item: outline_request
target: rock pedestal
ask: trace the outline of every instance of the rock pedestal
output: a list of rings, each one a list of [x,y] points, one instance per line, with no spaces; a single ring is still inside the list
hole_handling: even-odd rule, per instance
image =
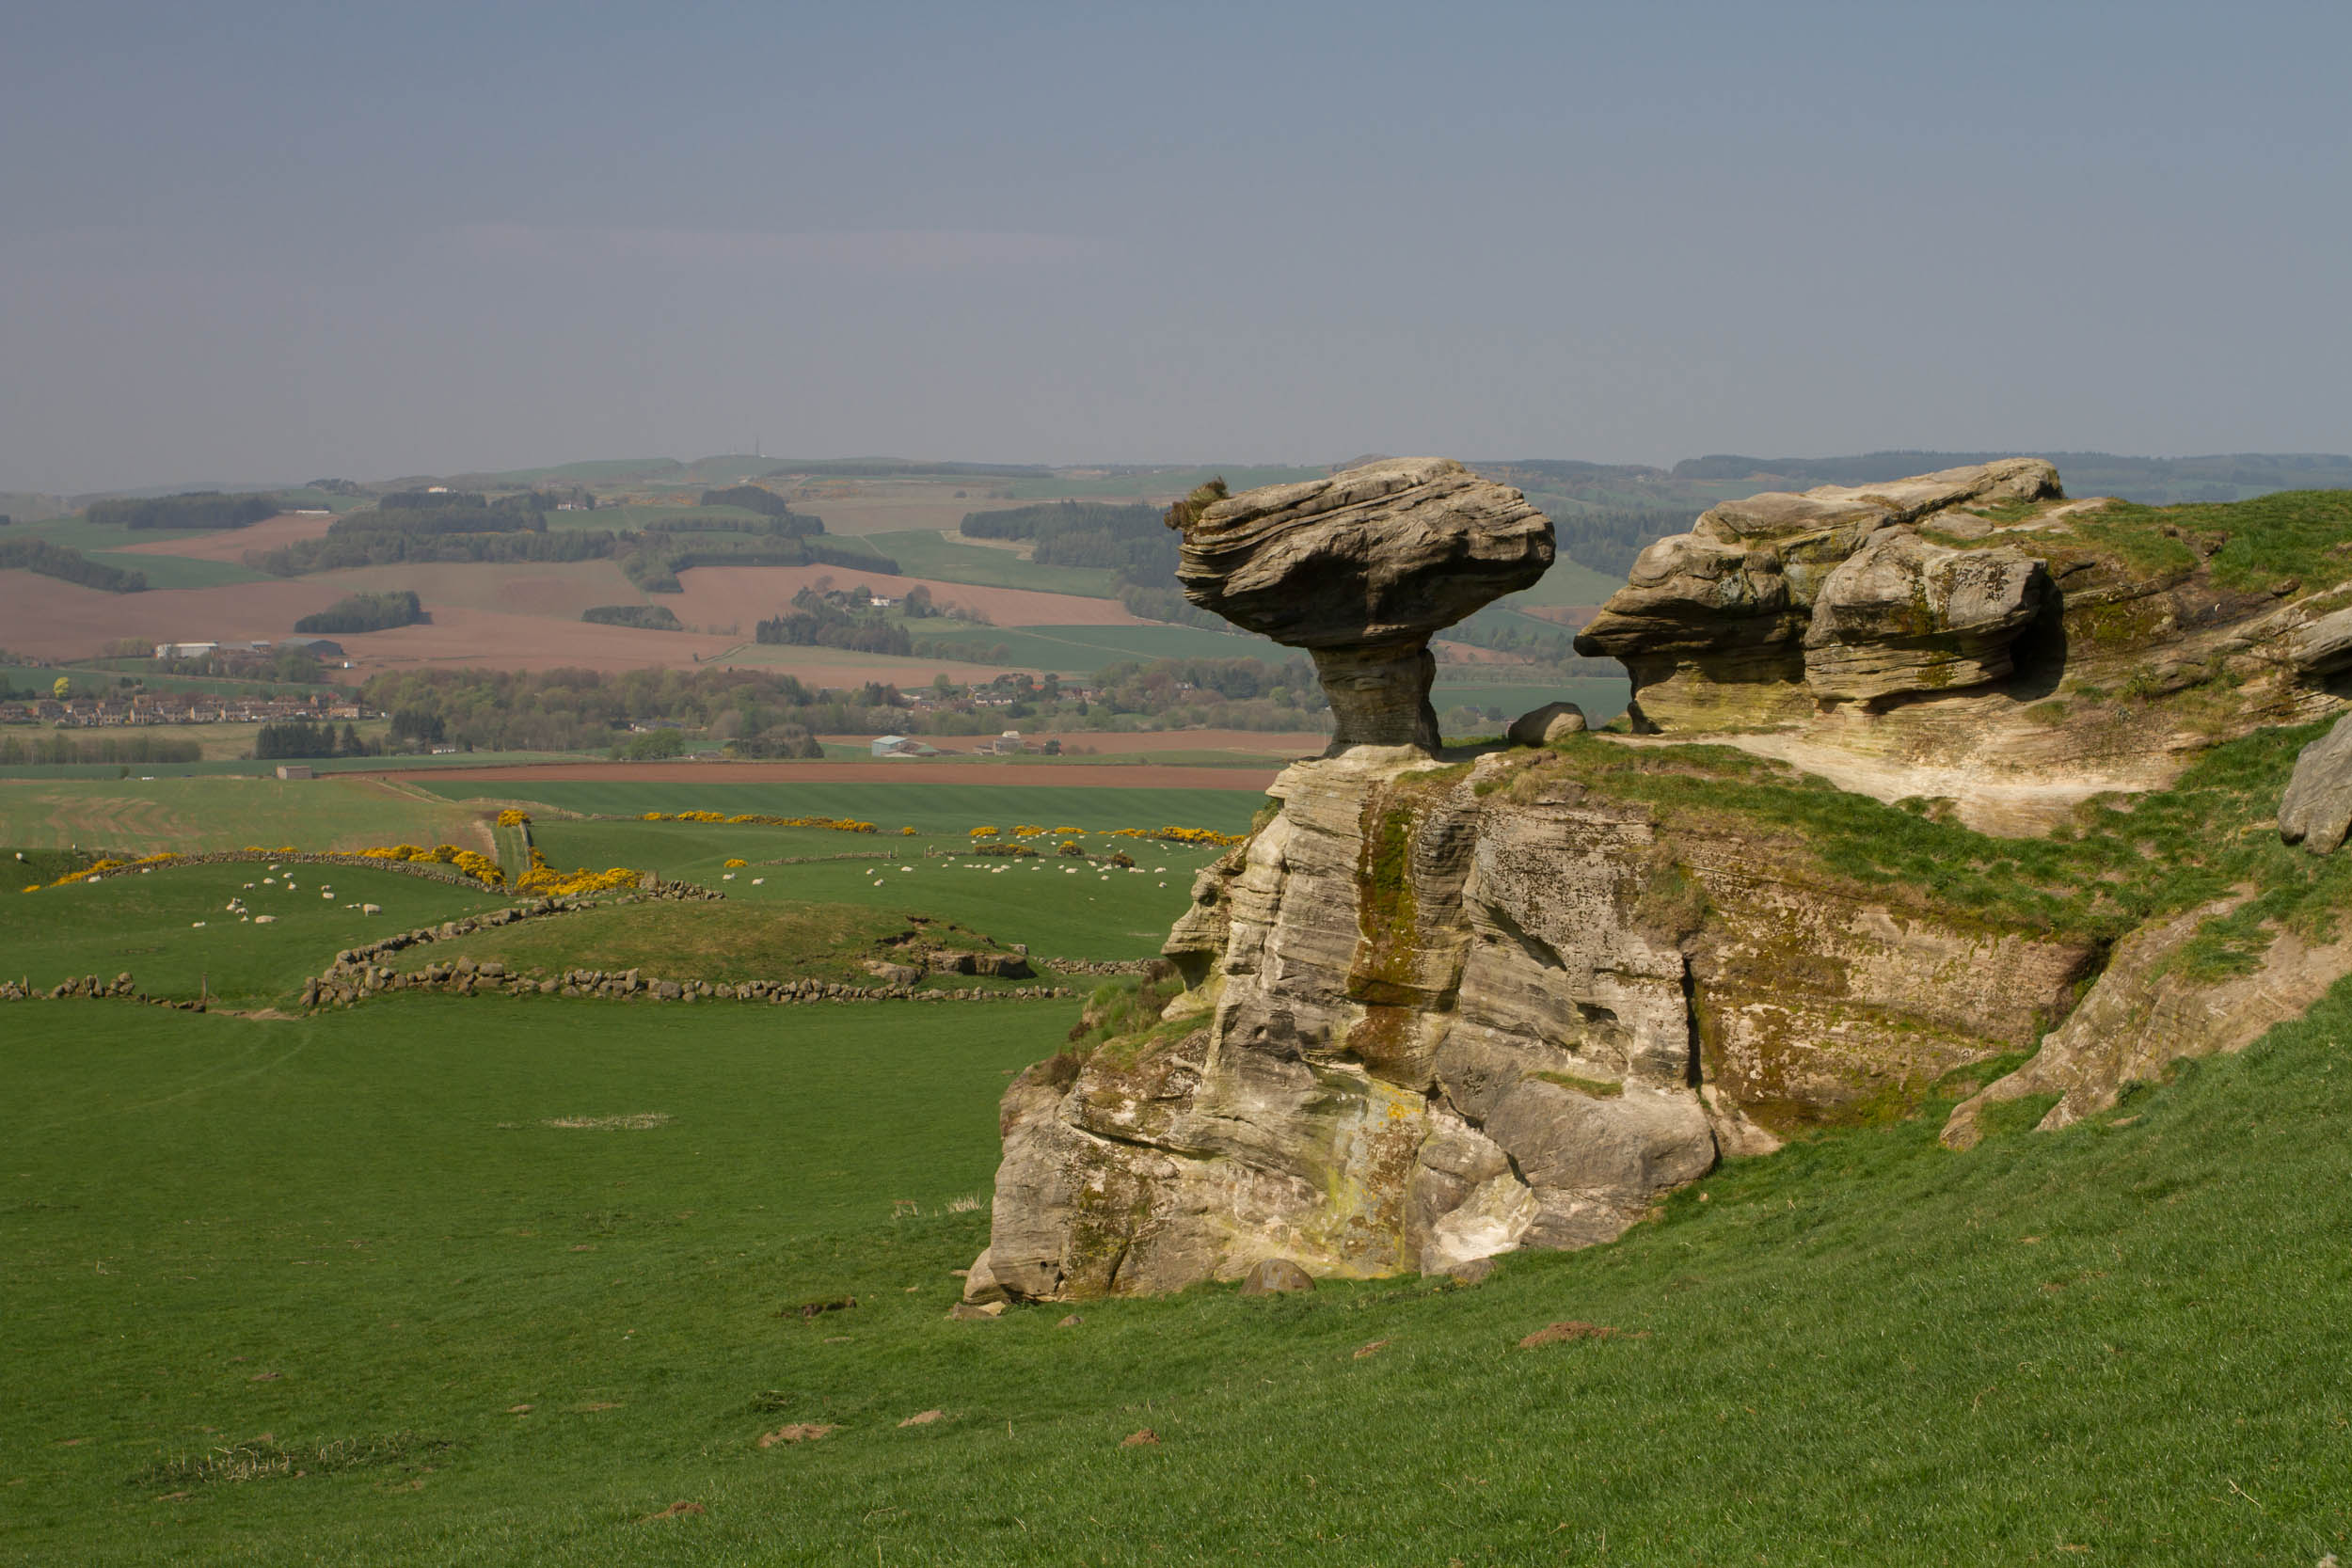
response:
[[[1504,594],[1534,584],[1554,560],[1551,524],[1515,489],[1477,478],[1453,459],[1386,459],[1317,481],[1264,487],[1170,514],[1184,533],[1177,578],[1190,601],[1274,641],[1311,651],[1337,721],[1331,755],[1359,745],[1437,748],[1437,722],[1427,697],[1435,668],[1426,647],[1433,634]]]

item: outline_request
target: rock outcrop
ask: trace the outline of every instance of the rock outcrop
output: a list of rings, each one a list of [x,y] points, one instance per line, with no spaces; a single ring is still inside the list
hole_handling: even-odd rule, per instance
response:
[[[2313,853],[2328,854],[2342,845],[2352,829],[2352,716],[2339,720],[2327,735],[2302,748],[2280,803],[2278,819],[2281,839],[2288,844],[2299,843]]]
[[[1342,721],[1339,745],[1282,773],[1256,833],[1202,873],[1163,951],[1187,988],[1138,1028],[1076,1045],[1020,1075],[1001,1102],[1004,1156],[979,1290],[1020,1300],[1162,1291],[1257,1271],[1361,1277],[1415,1270],[1466,1277],[1501,1252],[1606,1243],[1723,1158],[1767,1153],[1802,1130],[1900,1114],[1997,1057],[2040,1053],[1961,1105],[1945,1140],[1965,1148],[1986,1105],[2047,1093],[2050,1128],[2093,1114],[2176,1057],[2240,1047],[2352,972],[2352,941],[2329,935],[2332,863],[2310,863],[2267,839],[2270,795],[2246,793],[2244,758],[2282,768],[2282,747],[2261,741],[2186,794],[2143,816],[2086,801],[2102,791],[2159,787],[2197,748],[2340,711],[2352,657],[2352,576],[2314,591],[2214,566],[2227,538],[2065,499],[2049,464],[2020,458],[1879,485],[1727,502],[1651,548],[1578,646],[1626,661],[1643,734],[1582,735],[1567,704],[1535,709],[1481,755],[1434,756],[1424,647],[1429,631],[1526,578],[1549,553],[1549,529],[1511,493],[1433,460],[1388,464],[1205,507],[1187,525],[1183,576],[1195,600],[1315,654]],[[2280,833],[2328,849],[2352,827],[2352,726],[2307,748],[2278,816]],[[2112,834],[2079,856],[1944,839],[1950,817],[1990,831]],[[1915,816],[1838,803],[1832,784],[1906,802]],[[2265,888],[2182,911],[2254,866]],[[1772,760],[1685,749],[1682,740],[1725,742]]]
[[[2103,975],[2062,1026],[2049,1034],[2027,1063],[1955,1106],[1940,1137],[1947,1147],[1965,1150],[1980,1141],[1982,1113],[1990,1105],[2044,1095],[2058,1096],[2037,1127],[2054,1131],[2114,1107],[2125,1086],[2159,1081],[2174,1061],[2242,1050],[2276,1024],[2300,1016],[2352,968],[2352,939],[2317,943],[2292,930],[2274,930],[2257,962],[2247,973],[2202,978],[2180,966],[2183,952],[2208,921],[2226,915],[2246,902],[2252,890],[2243,889],[2133,933],[2119,944]]]
[[[1534,585],[1554,560],[1551,524],[1515,489],[1477,478],[1457,462],[1437,458],[1384,459],[1320,480],[1265,487],[1216,501],[1184,517],[1178,579],[1190,601],[1275,641],[1310,651],[1337,721],[1332,753],[1359,745],[1403,745],[1434,752],[1439,740],[1428,695],[1436,666],[1427,647],[1431,635],[1507,593]]]
[[[1666,830],[1651,808],[1588,788],[1569,757],[1521,750],[1452,765],[1368,752],[1294,765],[1273,786],[1280,815],[1197,879],[1194,904],[1164,949],[1191,985],[1149,1030],[1032,1068],[1006,1094],[990,1264],[992,1285],[1030,1299],[1169,1290],[1281,1257],[1322,1275],[1441,1272],[1512,1248],[1580,1246],[1611,1239],[1723,1155],[1768,1151],[1783,1132],[1849,1114],[2029,1041],[2062,1011],[2095,957],[2090,947],[1855,898],[1778,847],[1731,830]]]
[[[1996,833],[2043,832],[2091,795],[2161,787],[2197,750],[2265,725],[2309,721],[2342,706],[2331,686],[2352,664],[2352,582],[2312,591],[2291,577],[2258,590],[2224,581],[2214,566],[2228,536],[2131,518],[2143,536],[2120,548],[2112,500],[2067,500],[2049,463],[2019,457],[1874,485],[1759,495],[1711,508],[1685,533],[1656,541],[1576,642],[1581,653],[1619,657],[1633,687],[1629,717],[1637,732],[1720,740],[1785,760],[1882,800],[1950,797],[1968,824]]]
[[[2061,496],[2057,469],[2039,459],[2017,459],[1935,473],[1868,489],[1825,486],[1801,494],[1769,493],[1711,508],[1688,533],[1659,540],[1638,557],[1629,581],[1576,640],[1579,652],[1620,657],[1646,705],[1681,717],[1708,706],[1708,687],[1770,688],[1789,712],[1802,693],[1835,703],[1977,685],[2010,673],[2009,646],[2034,618],[2048,592],[2040,565],[2011,550],[1969,551],[1922,540],[1915,531],[1925,520],[1957,511]]]

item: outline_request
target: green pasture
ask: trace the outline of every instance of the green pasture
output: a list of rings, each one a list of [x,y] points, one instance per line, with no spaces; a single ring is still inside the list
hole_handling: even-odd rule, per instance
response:
[[[14,885],[0,896],[0,978],[27,979],[42,989],[85,974],[109,980],[128,971],[147,994],[180,999],[206,995],[233,1007],[288,1004],[306,977],[323,971],[339,950],[403,929],[456,918],[510,902],[504,896],[409,874],[365,868],[287,863],[277,872],[261,862],[153,869],[22,893]],[[85,1016],[85,1026],[115,1028],[127,1010]],[[248,915],[274,915],[271,924],[256,924],[227,908],[241,900]],[[374,902],[384,912],[368,917],[356,906]],[[0,1013],[13,1026],[28,1014]]]
[[[913,838],[723,824],[541,821],[532,835],[549,863],[564,868],[624,865],[721,889],[732,903],[761,913],[810,905],[882,911],[882,923],[895,926],[910,913],[955,922],[1004,943],[1025,942],[1039,955],[1103,960],[1152,957],[1188,904],[1193,875],[1222,849],[1089,836],[1088,862],[1055,855],[1050,838],[1034,860],[961,854],[969,841],[958,831]],[[742,978],[785,978],[802,971],[760,965],[755,953]],[[888,857],[779,865],[776,862],[818,854]],[[1132,871],[1100,863],[1117,848],[1138,863]],[[801,938],[778,935],[777,958],[801,951]],[[1041,826],[1085,826],[1070,817],[1019,817]],[[987,819],[1009,830],[1015,818]],[[728,858],[749,863],[730,871]]]
[[[366,777],[331,777],[294,782],[250,775],[274,764],[133,765],[133,777],[118,780],[113,766],[11,769],[9,773],[42,777],[0,776],[0,845],[55,847],[76,846],[115,851],[199,853],[257,846],[338,851],[401,843],[450,843],[488,851],[474,816],[434,794]],[[59,778],[59,774],[104,775]]]
[[[1168,1298],[1016,1308],[997,1323],[947,1322],[961,1269],[986,1241],[997,1097],[1009,1072],[1057,1045],[1076,1006],[665,1008],[412,997],[275,1024],[78,1003],[13,1006],[0,1051],[13,1117],[0,1195],[0,1307],[12,1350],[0,1419],[0,1557],[29,1563],[1152,1563],[1225,1560],[1316,1563],[2137,1561],[2312,1564],[2352,1537],[2352,1323],[2340,1308],[2352,1224],[2352,1144],[2342,1071],[2352,1003],[2341,990],[2303,1021],[2061,1134],[2028,1134],[2021,1104],[1966,1156],[1933,1144],[1938,1117],[1823,1137],[1722,1169],[1614,1246],[1514,1258],[1476,1289],[1403,1277],[1254,1301],[1216,1286]],[[1571,1319],[1616,1333],[1523,1350],[1531,1331]],[[791,1422],[832,1426],[818,1441],[758,1444]]]
[[[573,967],[613,972],[639,968],[651,977],[730,984],[803,979],[866,985],[877,983],[865,962],[898,958],[884,940],[918,928],[928,944],[974,951],[992,950],[966,927],[935,919],[914,927],[902,912],[876,904],[809,904],[776,898],[728,897],[725,901],[599,906],[584,911],[526,922],[402,952],[389,965],[405,973],[465,957],[502,962],[512,971],[541,978],[558,977]],[[938,974],[924,982],[931,989],[1001,989],[1033,983]]]
[[[207,588],[272,580],[268,576],[236,562],[157,554],[99,551],[90,553],[92,561],[145,575],[151,589]]]
[[[646,812],[716,811],[725,814],[834,817],[875,822],[880,835],[840,834],[816,830],[762,830],[747,824],[727,827],[733,832],[823,832],[816,842],[845,849],[875,847],[906,825],[924,834],[963,835],[973,827],[991,824],[1006,830],[1017,822],[1097,829],[1182,826],[1244,832],[1264,798],[1252,791],[1185,788],[906,783],[798,782],[756,784],[614,780],[469,781],[461,773],[446,778],[408,781],[417,790],[461,800],[496,793],[585,816],[638,816]],[[543,821],[535,831],[553,832],[560,824]],[[0,842],[30,842],[0,832]]]
[[[1105,599],[1115,598],[1120,582],[1116,573],[1108,569],[1041,564],[1024,559],[1012,550],[959,543],[944,538],[937,530],[889,532],[865,536],[873,546],[899,563],[903,575],[946,582],[1061,593]]]
[[[1535,606],[1598,606],[1624,585],[1624,579],[1593,569],[1565,555],[1560,555],[1542,579],[1530,588],[1509,595],[1500,602],[1507,607],[1521,604]]]
[[[1442,675],[1432,690],[1431,703],[1440,714],[1456,705],[1501,709],[1506,721],[1552,701],[1575,701],[1597,726],[1626,710],[1629,687],[1624,679],[1565,679],[1513,684],[1446,681]]]

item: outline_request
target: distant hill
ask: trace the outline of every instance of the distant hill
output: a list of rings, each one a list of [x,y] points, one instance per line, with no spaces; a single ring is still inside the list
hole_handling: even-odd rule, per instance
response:
[[[2013,456],[2039,456],[2057,464],[2070,495],[2106,494],[2147,504],[2233,501],[2280,490],[2352,488],[2352,457],[2336,454],[2235,453],[2175,458],[2130,457],[2103,452],[2014,450],[1979,452],[1893,451],[1852,456],[1816,458],[1761,458],[1718,455],[1684,460],[1671,469],[1672,478],[1703,483],[1736,482],[1755,489],[1882,483],[1914,474]]]

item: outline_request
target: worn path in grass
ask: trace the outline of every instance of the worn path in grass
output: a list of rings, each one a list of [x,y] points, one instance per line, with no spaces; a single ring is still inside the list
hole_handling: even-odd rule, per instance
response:
[[[986,1190],[1005,1070],[1051,1048],[1074,1006],[891,1007],[658,1011],[415,998],[287,1025],[131,1011],[95,1036],[63,1005],[21,1012],[0,1047],[14,1118],[0,1198],[0,1303],[12,1345],[0,1413],[0,1553],[22,1562],[964,1562],[1259,1560],[1312,1563],[2144,1561],[2312,1564],[2352,1535],[2352,1402],[2341,1375],[2352,1338],[2339,1298],[2352,1258],[2352,1139],[2344,1084],[2352,1009],[2341,994],[2261,1044],[2058,1135],[2022,1132],[2025,1105],[1964,1157],[1934,1146],[1939,1107],[1916,1122],[1835,1135],[1718,1172],[1615,1246],[1513,1259],[1473,1291],[1398,1279],[1252,1301],[1216,1286],[1170,1299],[1017,1309],[995,1323],[944,1319],[987,1217],[954,1201]],[[343,1441],[381,1462],[297,1479],[211,1480],[199,1461],[229,1444],[299,1468]],[[1564,1321],[1617,1331],[1522,1350],[1523,1336]],[[815,1441],[759,1443],[790,1424],[833,1428]],[[858,1301],[803,1319],[803,1302]]]

